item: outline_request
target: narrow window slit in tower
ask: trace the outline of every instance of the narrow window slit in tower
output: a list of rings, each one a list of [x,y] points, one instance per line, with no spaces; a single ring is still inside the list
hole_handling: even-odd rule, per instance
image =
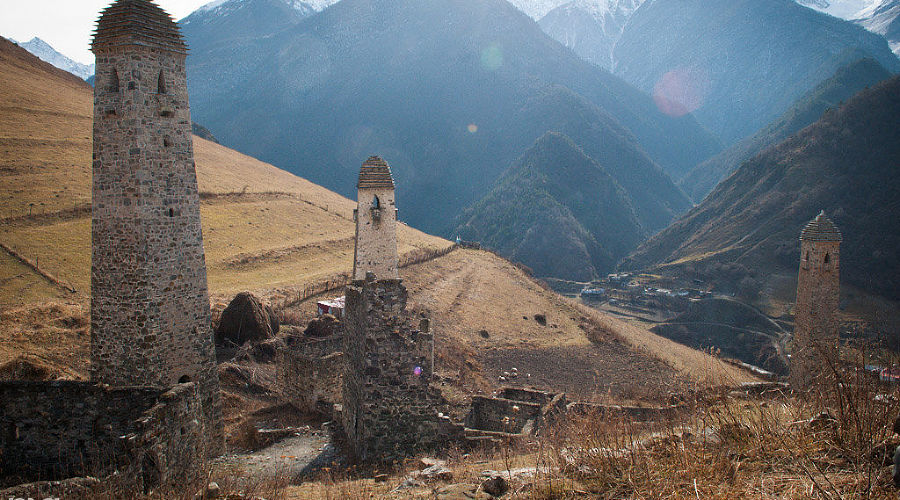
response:
[[[111,93],[118,93],[120,89],[119,78],[116,70],[114,68],[110,78],[109,85],[107,91]]]
[[[164,71],[160,70],[158,78],[158,93],[161,94],[166,94],[166,89]]]
[[[170,217],[174,217],[174,210],[173,208],[169,208],[168,212],[168,216]]]
[[[827,253],[826,252],[824,259],[824,263],[827,264],[830,262],[830,255]]]

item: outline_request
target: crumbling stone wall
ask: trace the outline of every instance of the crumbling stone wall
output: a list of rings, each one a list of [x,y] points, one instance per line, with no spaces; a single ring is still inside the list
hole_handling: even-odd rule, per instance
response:
[[[224,449],[224,432],[209,309],[209,302],[185,70],[186,49],[174,21],[150,1],[118,1],[104,11],[98,23],[92,49],[96,57],[96,80],[94,95],[92,191],[91,354],[91,381],[113,385],[168,387],[186,381],[197,382],[203,401],[203,421],[208,434],[207,449],[216,455]]]
[[[521,433],[529,421],[532,423],[532,428],[541,415],[542,404],[499,398],[494,398],[482,396],[473,396],[471,408],[466,420],[466,428],[496,432],[502,432],[514,434]]]
[[[286,348],[279,351],[276,363],[276,389],[282,398],[304,412],[317,412],[330,415],[334,405],[341,403],[343,369],[345,362],[343,352],[343,335],[335,335],[324,339],[304,339],[290,343]]]
[[[549,423],[557,416],[565,413],[566,409],[567,399],[564,393],[553,393],[531,389],[506,387],[502,389],[495,397],[473,396],[471,407],[466,419],[466,428],[472,430],[507,433],[511,434],[532,433]]]
[[[0,488],[22,483],[54,480],[87,475],[101,477],[117,471],[125,483],[152,488],[162,485],[181,485],[198,476],[203,460],[203,450],[201,401],[194,384],[180,384],[168,391],[144,387],[115,388],[77,381],[29,382],[0,382],[0,399],[4,406],[0,418]]]
[[[342,424],[352,451],[359,460],[389,462],[410,454],[462,438],[463,426],[452,423],[447,413],[447,404],[438,389],[430,386],[433,373],[433,336],[422,327],[405,313],[407,291],[399,279],[376,280],[374,274],[368,273],[364,281],[356,281],[346,289],[344,352],[346,363],[343,377],[342,408]]]

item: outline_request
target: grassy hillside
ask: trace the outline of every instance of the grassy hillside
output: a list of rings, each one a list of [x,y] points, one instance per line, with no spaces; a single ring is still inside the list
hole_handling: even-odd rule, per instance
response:
[[[738,266],[764,279],[779,270],[795,275],[799,260],[799,235],[801,228],[821,210],[826,210],[844,234],[841,252],[842,281],[889,298],[900,298],[900,264],[895,257],[900,241],[897,213],[900,194],[896,180],[900,166],[900,129],[896,126],[900,112],[900,77],[895,77],[858,94],[839,108],[826,112],[822,118],[793,137],[746,162],[731,176],[720,184],[700,205],[637,249],[624,264],[630,268],[661,266],[709,270],[717,265]]]
[[[85,301],[90,285],[90,224],[92,89],[86,83],[43,62],[6,40],[0,40],[0,178],[4,187],[0,194],[0,242],[43,272],[60,280],[64,286],[56,285],[6,251],[0,251],[0,305],[16,305],[53,297]],[[312,282],[351,269],[353,248],[352,201],[284,171],[211,142],[195,137],[194,143],[210,289],[212,294],[230,294],[245,288],[261,289]],[[401,225],[400,234],[400,253],[449,246],[448,242]],[[65,290],[66,284],[77,290],[74,294]]]
[[[474,240],[532,268],[537,275],[584,281],[594,279],[600,274],[610,272],[615,263],[648,235],[637,219],[630,196],[600,164],[590,158],[567,137],[556,133],[548,133],[542,137],[512,165],[489,194],[460,215],[457,233],[467,240]]]
[[[841,68],[830,78],[824,81],[798,100],[793,106],[776,120],[755,134],[740,141],[731,147],[693,168],[679,183],[683,190],[696,201],[700,202],[718,183],[738,168],[740,164],[771,146],[775,145],[819,119],[824,111],[845,101],[863,89],[890,77],[890,73],[874,60],[869,58],[865,58],[853,62]]]

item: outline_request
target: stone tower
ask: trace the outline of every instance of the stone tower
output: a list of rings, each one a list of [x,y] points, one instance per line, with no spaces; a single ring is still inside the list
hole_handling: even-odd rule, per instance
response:
[[[210,317],[206,274],[185,67],[187,48],[173,19],[150,0],[117,0],[100,14],[91,48],[97,60],[94,95],[92,217],[91,379],[95,382],[117,386],[138,385],[165,387],[188,381],[195,383],[203,404],[204,426],[208,454],[219,454],[224,447],[221,406]]]
[[[396,235],[397,217],[397,210],[395,205],[394,184],[389,166],[384,160],[376,156],[371,156],[362,165],[358,181],[358,207],[354,212],[356,227],[353,276],[353,280],[364,280],[367,272],[372,272],[380,279],[399,279],[399,260]]]
[[[464,426],[452,422],[449,416],[448,404],[437,387],[431,386],[434,366],[434,339],[429,322],[406,311],[407,291],[399,279],[377,280],[371,271],[363,280],[358,280],[346,288],[345,329],[343,337],[343,349],[346,360],[342,383],[342,406],[341,421],[351,453],[360,461],[392,462],[415,453],[445,445],[462,437]]]
[[[800,237],[801,247],[801,256],[796,303],[794,309],[795,323],[791,367],[791,379],[796,388],[803,388],[819,376],[828,372],[827,358],[837,354],[838,330],[836,315],[839,305],[840,283],[839,253],[842,236],[837,228],[823,211],[803,229]]]

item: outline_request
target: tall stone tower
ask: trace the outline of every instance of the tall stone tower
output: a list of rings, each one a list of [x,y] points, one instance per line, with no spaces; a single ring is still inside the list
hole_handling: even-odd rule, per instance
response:
[[[394,184],[389,166],[384,160],[376,156],[371,156],[362,165],[358,181],[358,208],[353,212],[356,225],[356,233],[354,257],[353,280],[364,280],[367,272],[373,272],[378,279],[399,279],[399,260],[396,235],[397,215],[394,192]]]
[[[827,358],[837,354],[838,330],[836,315],[839,305],[840,283],[839,252],[842,239],[841,233],[823,211],[804,228],[801,234],[801,256],[796,303],[794,309],[795,323],[791,367],[791,379],[796,388],[802,388],[829,370]]]
[[[197,183],[193,154],[185,65],[187,48],[173,19],[150,0],[117,0],[101,13],[91,46],[97,62],[94,94],[92,220],[91,380],[110,385],[143,385],[165,387],[188,381],[195,382],[202,401],[208,454],[220,453],[224,446],[221,406],[211,325]]]

